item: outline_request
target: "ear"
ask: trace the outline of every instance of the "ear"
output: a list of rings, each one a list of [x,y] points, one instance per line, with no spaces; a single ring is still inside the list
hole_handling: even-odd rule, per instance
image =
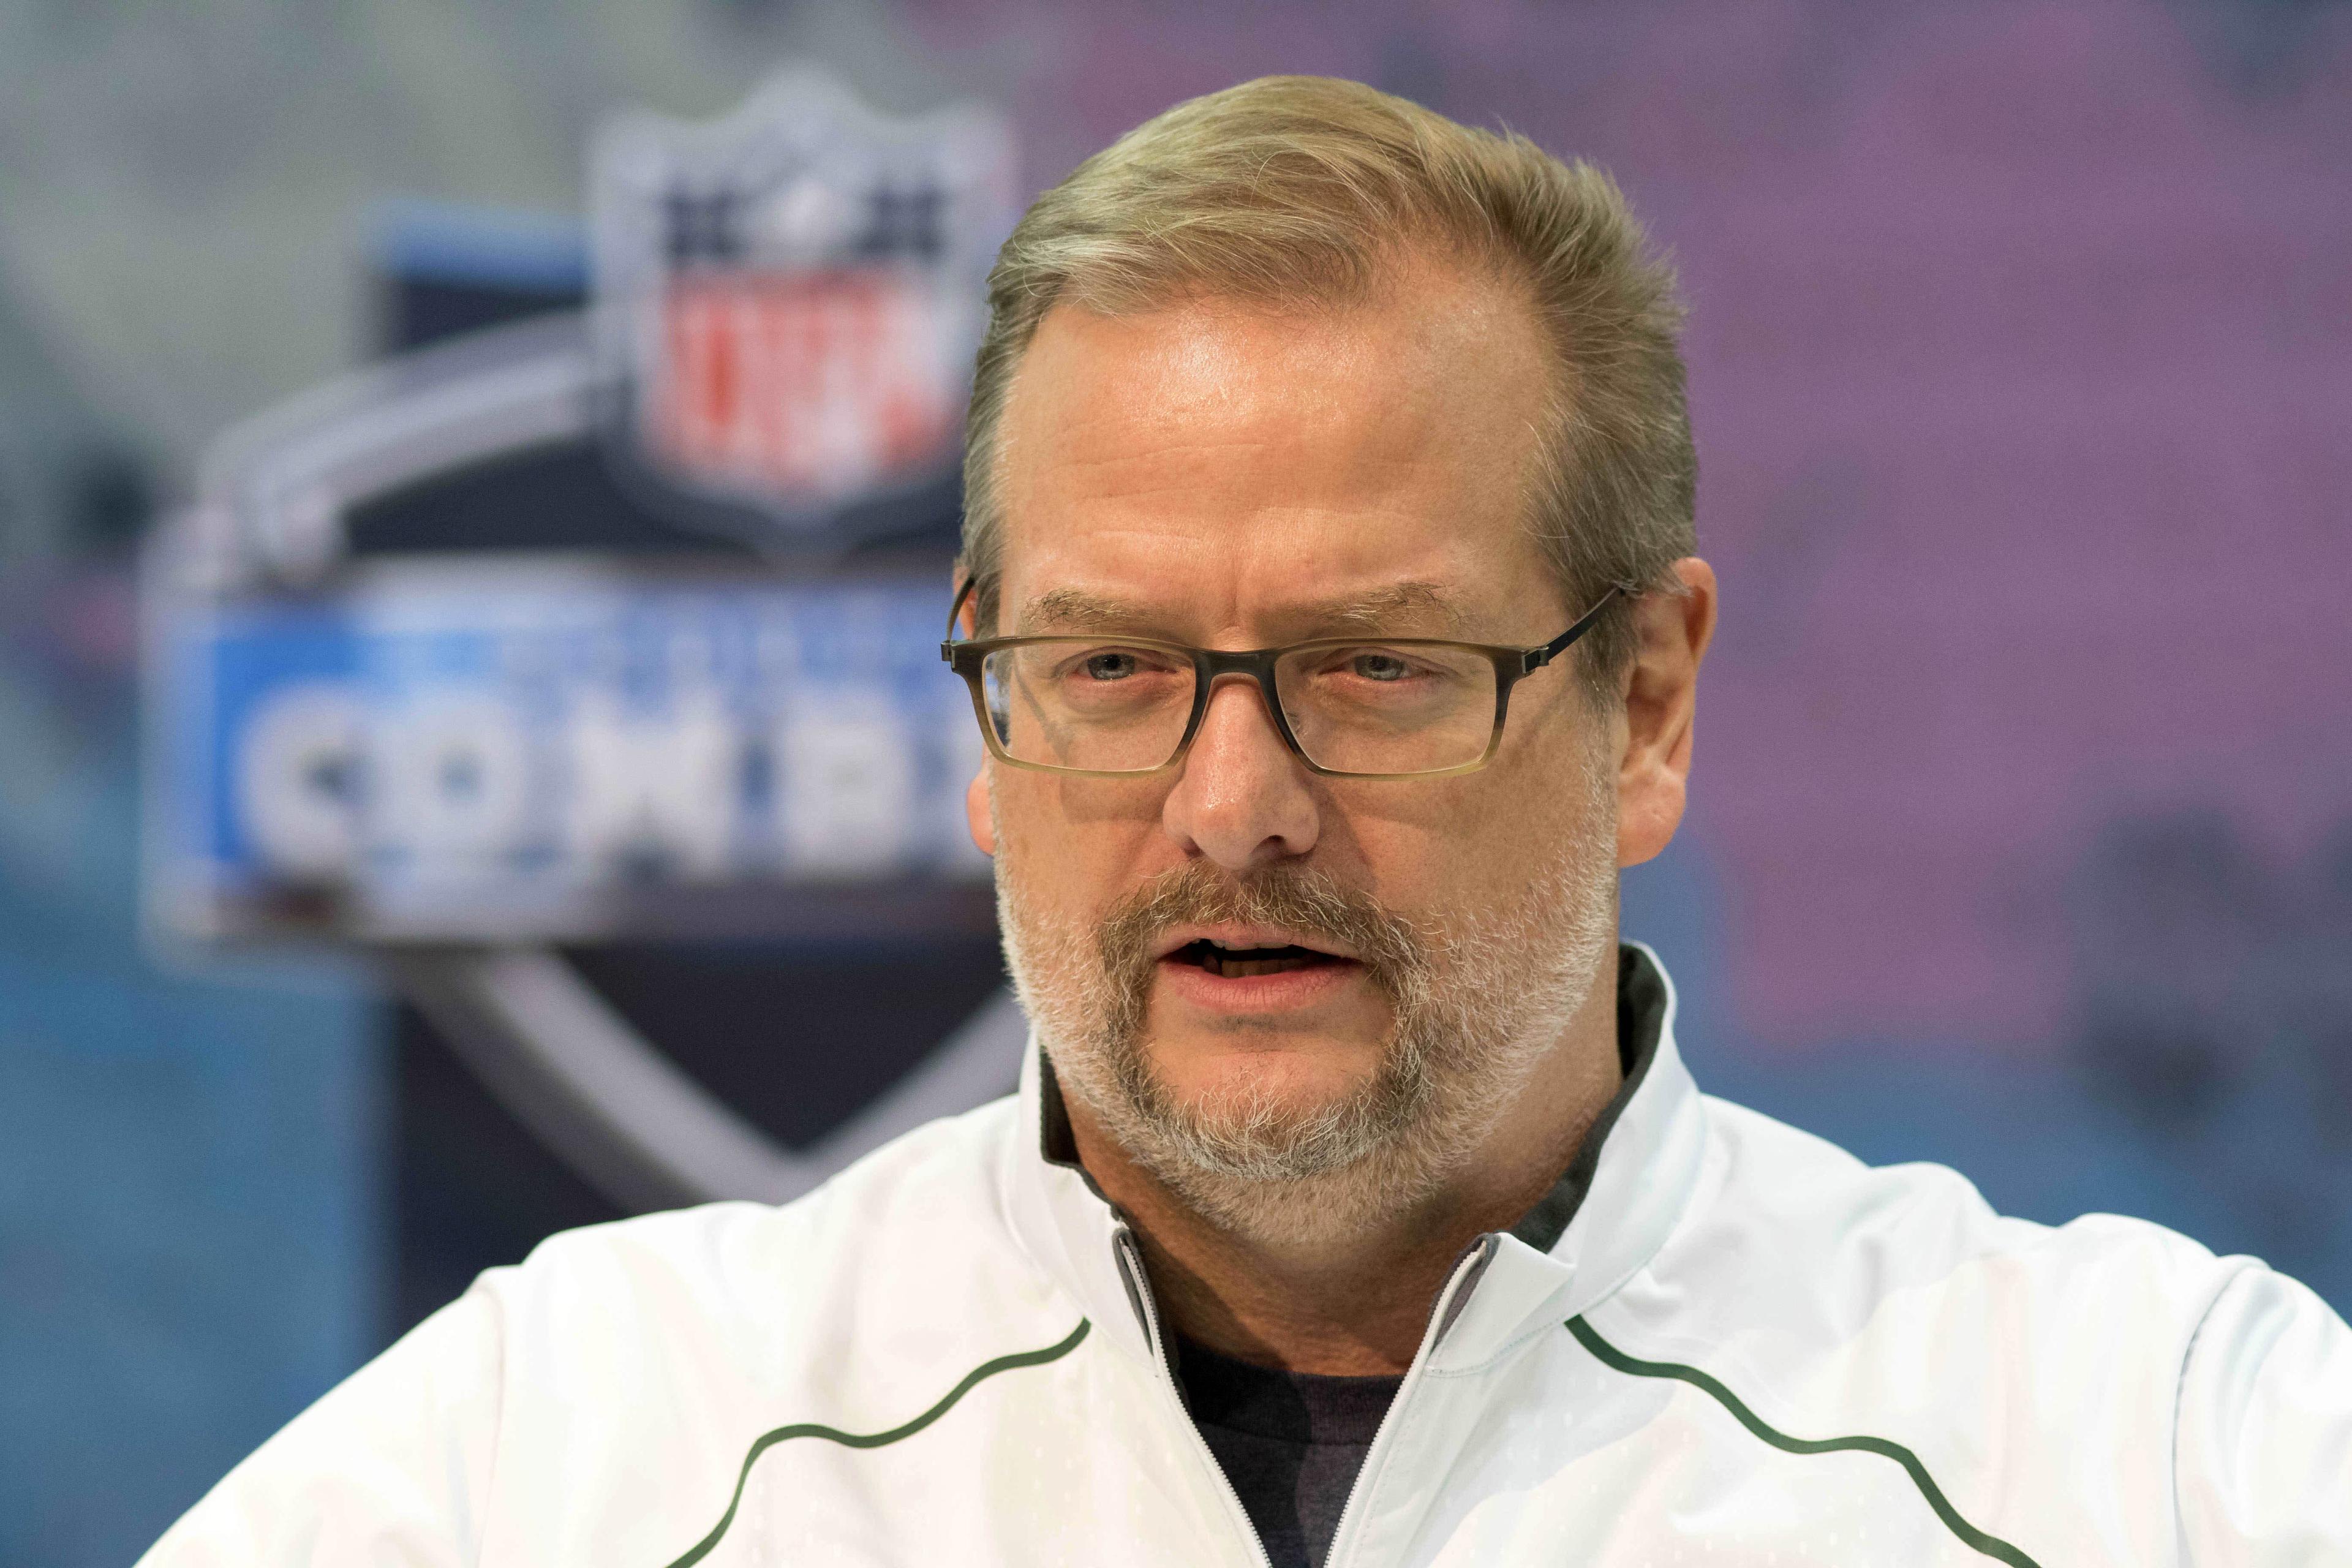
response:
[[[982,763],[967,789],[966,801],[968,826],[973,842],[982,852],[992,857],[996,850],[987,763]]]
[[[1712,568],[1693,556],[1675,563],[1673,571],[1684,588],[1681,594],[1651,593],[1634,601],[1637,655],[1623,679],[1622,745],[1618,779],[1619,801],[1618,864],[1625,868],[1652,859],[1670,843],[1683,816],[1691,753],[1696,678],[1717,619],[1717,586]]]
[[[967,828],[976,847],[984,854],[993,856],[996,848],[987,761],[983,759],[966,791]],[[977,637],[977,612],[976,580],[966,576],[958,591],[950,622],[953,637],[967,639]],[[956,568],[959,576],[963,574],[963,561],[960,557]]]

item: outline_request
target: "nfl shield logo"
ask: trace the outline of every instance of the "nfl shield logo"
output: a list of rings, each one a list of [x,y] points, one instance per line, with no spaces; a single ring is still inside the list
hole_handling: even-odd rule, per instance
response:
[[[727,120],[700,125],[635,115],[611,127],[594,154],[596,335],[612,407],[613,454],[625,475],[652,480],[655,499],[698,523],[773,544],[812,542],[888,527],[905,502],[939,500],[955,476],[972,354],[985,321],[985,272],[1013,216],[1013,139],[999,115],[968,107],[903,121],[878,115],[827,78],[798,71],[774,80]]]

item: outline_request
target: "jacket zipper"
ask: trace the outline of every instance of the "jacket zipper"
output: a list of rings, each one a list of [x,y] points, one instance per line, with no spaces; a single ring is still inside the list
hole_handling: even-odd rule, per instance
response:
[[[1497,1237],[1490,1233],[1466,1248],[1435,1302],[1423,1341],[1367,1449],[1335,1528],[1324,1568],[1340,1568],[1352,1555],[1349,1528],[1393,1434],[1437,1344],[1453,1323],[1497,1247]]]
[[[1325,1566],[1334,1568],[1342,1562],[1342,1548],[1349,1543],[1349,1526],[1376,1464],[1436,1344],[1458,1314],[1457,1295],[1465,1299],[1496,1250],[1496,1238],[1490,1234],[1467,1247],[1436,1300],[1421,1346],[1376,1430],[1336,1524]],[[1123,1278],[1144,1326],[1159,1379],[1174,1403],[1198,1458],[1205,1461],[1228,1505],[1229,1516],[1238,1522],[1260,1568],[1272,1568],[1266,1550],[1231,1482],[1186,1409],[1168,1361],[1156,1310],[1156,1304],[1131,1228],[1121,1226],[1113,1241]]]
[[[1185,1408],[1168,1361],[1156,1310],[1156,1305],[1132,1231],[1123,1226],[1115,1235],[1114,1244],[1122,1275],[1132,1301],[1142,1319],[1159,1379],[1171,1399],[1198,1458],[1204,1462],[1226,1501],[1230,1518],[1238,1524],[1260,1568],[1273,1568],[1266,1549],[1231,1482]]]

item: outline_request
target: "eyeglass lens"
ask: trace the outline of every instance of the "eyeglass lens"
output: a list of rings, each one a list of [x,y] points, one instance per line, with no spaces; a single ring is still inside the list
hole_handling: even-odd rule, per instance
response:
[[[1497,678],[1492,659],[1466,648],[1353,644],[1292,650],[1276,662],[1276,684],[1283,713],[1306,756],[1318,767],[1342,773],[1403,773],[1442,771],[1476,762],[1489,744],[1496,715]],[[1092,772],[1150,772],[1167,764],[1181,743],[1194,700],[1196,668],[1189,658],[1172,650],[1080,639],[1047,639],[996,650],[982,660],[982,699],[999,745],[1014,761]]]

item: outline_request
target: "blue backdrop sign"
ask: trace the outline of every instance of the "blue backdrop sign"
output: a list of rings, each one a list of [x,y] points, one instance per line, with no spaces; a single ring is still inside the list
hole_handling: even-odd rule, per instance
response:
[[[984,879],[987,864],[967,839],[962,798],[980,751],[965,694],[935,658],[945,588],[929,573],[803,581],[717,574],[625,575],[588,561],[368,563],[330,594],[176,604],[165,611],[157,644],[164,701],[160,877],[177,925],[218,935],[323,923],[357,937],[573,936],[609,933],[667,889],[693,894],[859,881]]]

